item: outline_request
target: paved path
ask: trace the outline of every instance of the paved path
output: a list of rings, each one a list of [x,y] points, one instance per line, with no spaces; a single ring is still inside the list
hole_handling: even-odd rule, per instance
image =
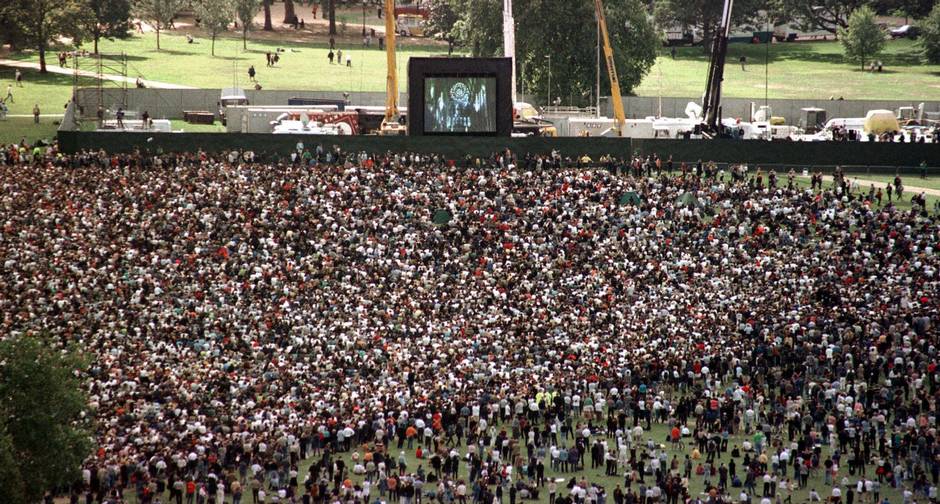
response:
[[[39,63],[6,59],[0,59],[0,66],[38,70],[40,67]],[[147,80],[143,80],[144,85],[149,88],[174,89],[195,89],[189,86]],[[65,68],[60,66],[47,64],[47,72],[66,75],[74,75],[74,70],[70,68]],[[105,74],[101,76],[106,80],[118,82],[126,82],[132,85],[136,83],[136,78]],[[84,70],[79,70],[80,75],[84,77],[96,78],[97,74],[93,72]]]
[[[918,194],[922,192],[926,195],[931,195],[940,197],[940,190],[931,188],[913,186],[906,184],[903,184],[904,190],[904,194],[911,195]],[[846,174],[846,176],[850,182],[857,182],[861,189],[867,189],[867,187],[873,184],[876,188],[885,186],[883,182],[875,181],[862,178],[857,178],[851,174]],[[833,178],[831,175],[824,175],[823,177],[825,182],[832,182]],[[797,175],[801,178],[809,179],[810,176]]]

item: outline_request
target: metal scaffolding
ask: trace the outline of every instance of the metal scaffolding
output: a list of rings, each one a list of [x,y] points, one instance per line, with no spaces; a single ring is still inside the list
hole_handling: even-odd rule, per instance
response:
[[[97,127],[101,127],[106,116],[114,114],[113,108],[118,107],[127,108],[128,80],[128,65],[126,53],[114,54],[92,54],[74,50],[72,54],[73,68],[73,91],[72,98],[78,112],[75,116],[76,123],[80,123],[85,117],[94,117],[97,123]],[[94,89],[94,98],[88,100],[88,93],[80,93],[79,89]]]

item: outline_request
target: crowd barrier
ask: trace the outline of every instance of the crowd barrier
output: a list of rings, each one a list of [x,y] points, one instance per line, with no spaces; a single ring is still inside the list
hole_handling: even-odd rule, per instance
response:
[[[702,161],[709,162],[802,167],[849,165],[880,173],[907,170],[925,163],[933,170],[940,168],[940,144],[921,144],[838,142],[781,142],[729,140],[664,140],[618,138],[538,137],[514,138],[482,137],[410,137],[288,135],[254,134],[111,132],[60,131],[57,138],[63,152],[104,149],[108,152],[131,152],[137,150],[147,153],[195,151],[219,152],[234,149],[248,149],[264,156],[287,155],[300,142],[311,148],[320,145],[327,149],[336,146],[348,151],[434,153],[454,160],[486,156],[508,149],[521,156],[525,154],[549,154],[554,150],[566,157],[590,156],[595,161],[605,154],[622,158],[635,154],[647,155],[654,153],[664,158],[671,156],[676,163]]]

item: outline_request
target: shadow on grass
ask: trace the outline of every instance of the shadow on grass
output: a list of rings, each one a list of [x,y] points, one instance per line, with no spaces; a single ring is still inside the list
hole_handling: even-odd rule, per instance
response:
[[[202,52],[196,51],[182,51],[170,49],[162,48],[158,50],[155,47],[144,51],[145,53],[150,54],[154,56],[169,55],[174,56],[200,56]],[[209,55],[209,49],[206,50],[206,55]],[[143,59],[149,59],[148,57]]]
[[[23,73],[24,81],[26,86],[37,84],[55,86],[67,85],[71,87],[72,81],[72,76],[67,74],[52,73],[50,72],[44,74],[40,73],[38,69],[18,69]],[[17,68],[0,65],[0,79],[5,77],[14,75]]]
[[[769,46],[765,44],[730,44],[728,48],[727,63],[737,62],[741,56],[745,56],[750,63],[762,63],[766,57],[769,63],[788,61],[800,61],[830,64],[850,64],[843,55],[841,46],[834,42],[794,43],[776,43]],[[920,52],[914,45],[898,46],[889,43],[884,52],[877,57],[886,66],[915,66],[923,64]],[[710,51],[705,51],[700,47],[684,47],[677,50],[676,61],[693,61],[708,62],[710,55]]]
[[[38,63],[38,52],[26,50],[6,55],[4,58],[17,61],[29,61],[34,60]],[[51,50],[46,52],[46,59],[47,65],[58,65],[57,50]],[[119,62],[123,54],[119,53],[102,53],[102,60]],[[149,59],[143,56],[131,54],[124,55],[128,61],[143,61]],[[88,56],[83,58],[83,65],[88,64],[96,60],[97,56],[89,51]],[[70,69],[73,60],[70,56],[68,63]],[[61,50],[70,51],[73,48],[64,48]]]

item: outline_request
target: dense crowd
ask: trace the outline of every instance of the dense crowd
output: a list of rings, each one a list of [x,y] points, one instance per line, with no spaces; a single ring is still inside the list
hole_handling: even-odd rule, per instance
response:
[[[84,384],[97,424],[96,449],[70,493],[75,502],[113,502],[129,493],[144,502],[190,502],[443,503],[550,497],[551,504],[643,504],[784,499],[821,470],[832,487],[821,498],[879,504],[879,485],[904,486],[904,501],[936,502],[940,449],[936,435],[940,221],[920,209],[904,211],[851,188],[844,178],[815,190],[705,163],[663,173],[663,160],[598,160],[607,169],[581,168],[579,160],[498,153],[488,159],[450,161],[422,155],[349,153],[316,147],[262,163],[252,152],[110,155],[100,151],[64,156],[50,148],[3,149],[0,161],[0,307],[3,337],[47,333],[58,346],[77,345],[93,356]],[[672,458],[648,430],[665,424],[671,443],[689,443],[688,458]],[[602,488],[583,476],[587,463],[623,480],[623,488]],[[706,495],[689,494],[689,478],[705,478]],[[407,465],[416,449],[427,466]],[[728,438],[744,435],[746,443],[728,447]],[[563,484],[545,475],[568,472]]]

